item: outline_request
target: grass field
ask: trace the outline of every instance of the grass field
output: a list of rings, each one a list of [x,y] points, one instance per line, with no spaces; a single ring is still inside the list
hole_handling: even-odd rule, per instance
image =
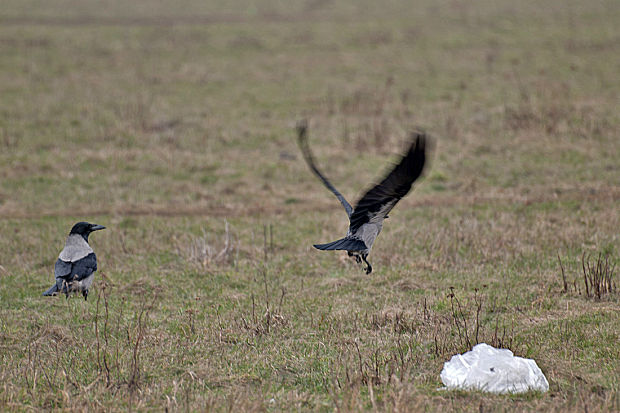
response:
[[[583,280],[582,257],[593,264],[599,253],[618,264],[620,253],[620,4],[616,1],[403,1],[234,1],[221,8],[214,2],[186,1],[4,0],[0,12],[0,410],[61,410],[394,411],[620,411],[620,301],[618,292],[588,298]],[[421,127],[434,137],[433,161],[424,179],[392,212],[369,258],[375,269],[369,277],[346,254],[317,252],[311,244],[335,240],[346,232],[346,217],[336,199],[311,175],[296,147],[294,125],[299,118],[309,119],[311,145],[323,170],[352,203],[404,148],[408,131]],[[443,362],[483,341],[535,359],[550,382],[549,393],[508,396],[440,391]],[[100,263],[89,300],[40,297],[53,281],[53,266],[71,225],[82,219],[108,227],[90,237]]]

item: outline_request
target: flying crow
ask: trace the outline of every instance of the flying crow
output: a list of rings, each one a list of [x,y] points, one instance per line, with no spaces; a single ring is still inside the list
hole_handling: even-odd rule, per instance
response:
[[[354,256],[358,264],[363,260],[367,265],[365,270],[367,274],[371,273],[372,267],[366,259],[376,238],[382,229],[383,221],[399,200],[409,192],[414,181],[422,175],[426,159],[426,146],[427,140],[424,134],[412,133],[410,147],[400,161],[387,175],[383,180],[365,193],[353,209],[343,196],[316,167],[307,139],[307,124],[304,120],[297,124],[298,142],[304,157],[310,168],[330,191],[339,199],[349,217],[350,225],[346,236],[339,240],[325,244],[315,244],[314,247],[321,250],[346,250],[349,256]]]
[[[88,293],[94,277],[94,273],[97,269],[96,255],[88,243],[88,238],[91,232],[104,229],[104,226],[83,222],[78,222],[73,226],[67,239],[64,248],[61,252],[58,259],[55,264],[55,284],[42,294],[45,296],[51,296],[56,295],[60,292],[65,293],[68,298],[69,292],[81,292],[85,300],[87,300]]]

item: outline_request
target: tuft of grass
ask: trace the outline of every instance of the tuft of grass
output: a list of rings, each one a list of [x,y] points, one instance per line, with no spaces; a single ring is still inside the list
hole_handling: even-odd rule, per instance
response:
[[[178,254],[190,262],[197,264],[203,268],[207,268],[215,264],[225,263],[233,266],[238,259],[238,250],[235,242],[235,238],[230,230],[228,221],[225,221],[225,231],[222,236],[222,240],[212,244],[208,235],[206,230],[202,227],[202,236],[192,237],[188,240],[187,237],[177,241],[177,246]]]
[[[582,264],[584,284],[587,297],[595,297],[600,300],[603,296],[615,293],[616,289],[615,281],[613,280],[615,267],[615,264],[610,264],[610,260],[608,254],[604,258],[600,252],[598,257],[594,263],[591,263],[589,255],[586,259],[585,252],[582,257]]]

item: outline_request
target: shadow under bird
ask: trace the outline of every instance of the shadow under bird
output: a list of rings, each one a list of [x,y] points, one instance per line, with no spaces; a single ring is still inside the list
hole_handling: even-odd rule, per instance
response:
[[[406,153],[381,182],[370,189],[365,193],[353,208],[342,195],[317,168],[308,144],[307,131],[307,124],[304,120],[297,123],[298,142],[306,162],[314,173],[323,183],[340,201],[349,217],[350,225],[345,237],[334,242],[323,244],[315,244],[314,247],[320,250],[346,250],[359,264],[363,260],[367,266],[365,270],[367,275],[372,272],[372,267],[367,258],[375,240],[382,229],[384,219],[388,218],[388,214],[398,202],[402,198],[410,191],[415,180],[421,176],[426,162],[426,153],[427,139],[424,133],[412,133],[410,145]]]
[[[93,224],[86,222],[78,222],[73,226],[67,239],[64,248],[61,252],[58,259],[55,264],[55,284],[42,294],[45,296],[54,296],[60,293],[64,293],[67,297],[72,292],[81,292],[86,301],[94,277],[94,273],[97,269],[97,261],[95,253],[88,243],[89,235],[94,231],[105,229],[102,225]]]

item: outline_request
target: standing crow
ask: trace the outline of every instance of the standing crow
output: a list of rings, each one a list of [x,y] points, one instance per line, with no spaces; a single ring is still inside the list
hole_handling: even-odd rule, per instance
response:
[[[359,264],[362,259],[367,265],[365,270],[367,275],[372,271],[372,267],[366,259],[376,238],[382,229],[383,221],[399,200],[409,192],[414,181],[421,176],[426,160],[426,135],[414,132],[411,137],[411,144],[407,152],[401,160],[381,182],[367,191],[354,208],[346,200],[317,168],[307,142],[307,125],[305,121],[297,123],[298,142],[304,157],[310,168],[324,184],[341,202],[350,220],[350,225],[346,236],[339,240],[325,244],[315,244],[314,247],[321,250],[347,250],[349,256],[354,256]]]
[[[69,292],[81,292],[85,300],[87,300],[88,292],[93,280],[94,273],[97,269],[96,255],[88,243],[88,238],[91,232],[104,229],[104,226],[82,222],[78,222],[73,226],[67,239],[64,248],[61,252],[55,266],[55,275],[56,283],[43,293],[44,296],[51,296],[56,295],[60,292],[65,293],[68,298]]]

